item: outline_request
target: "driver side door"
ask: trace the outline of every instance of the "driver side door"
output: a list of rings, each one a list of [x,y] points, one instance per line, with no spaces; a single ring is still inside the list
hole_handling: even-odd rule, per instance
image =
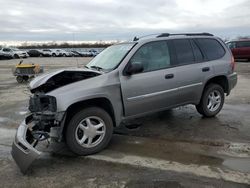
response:
[[[143,66],[143,70],[142,72],[130,75],[121,75],[120,78],[122,94],[124,106],[125,116],[134,116],[150,112],[158,111],[178,104],[180,100],[178,96],[178,89],[176,85],[175,70],[171,64],[171,51],[167,42],[168,41],[156,41],[145,44],[137,50],[130,60],[129,64],[137,63],[141,63]]]

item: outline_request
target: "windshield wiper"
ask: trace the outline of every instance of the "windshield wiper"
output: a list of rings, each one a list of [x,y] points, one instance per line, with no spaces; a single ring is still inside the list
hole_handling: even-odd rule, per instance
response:
[[[103,70],[103,68],[98,66],[90,66],[90,68],[95,69],[99,71]]]

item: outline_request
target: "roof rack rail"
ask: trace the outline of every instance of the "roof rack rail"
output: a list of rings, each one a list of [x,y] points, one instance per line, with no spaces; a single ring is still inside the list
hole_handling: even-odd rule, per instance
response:
[[[156,37],[160,35],[162,33],[154,33],[156,34],[151,34],[138,37],[136,35],[133,39],[133,41],[137,41],[141,39],[142,38],[144,38],[152,36],[156,36]]]
[[[213,34],[204,32],[205,33],[181,33],[173,34],[167,33],[163,33],[157,36],[157,38],[162,37],[176,36],[180,35],[191,36],[215,36]]]
[[[213,34],[204,32],[202,33],[175,33],[177,34],[163,33],[151,34],[139,37],[135,36],[133,39],[133,41],[137,41],[141,39],[142,38],[148,37],[156,35],[156,38],[164,37],[175,36],[181,35],[188,36],[214,36]]]

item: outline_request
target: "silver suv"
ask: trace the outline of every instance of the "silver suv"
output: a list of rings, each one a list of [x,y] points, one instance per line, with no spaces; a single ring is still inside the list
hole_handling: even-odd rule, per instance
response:
[[[30,165],[41,153],[34,147],[40,142],[47,139],[52,139],[59,142],[64,141],[73,152],[80,155],[88,155],[98,152],[107,146],[112,136],[113,128],[118,126],[126,120],[180,106],[190,104],[195,105],[199,113],[206,117],[212,117],[219,113],[223,106],[225,94],[228,95],[237,82],[237,75],[234,71],[235,63],[232,54],[222,40],[208,33],[184,34],[172,34],[164,33],[155,37],[136,39],[131,42],[127,42],[114,45],[104,50],[83,68],[60,70],[37,77],[30,84],[30,89],[33,94],[29,105],[30,115],[19,125],[12,149],[12,155],[22,172],[25,172]]]

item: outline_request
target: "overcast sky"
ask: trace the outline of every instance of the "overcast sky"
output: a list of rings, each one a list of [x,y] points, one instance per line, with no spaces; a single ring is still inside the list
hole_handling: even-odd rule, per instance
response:
[[[120,40],[129,39],[136,35],[141,35],[150,33],[167,32],[211,32],[222,37],[232,37],[250,35],[250,0],[148,0],[53,0],[0,0],[0,41],[17,40],[27,41],[54,40]]]

